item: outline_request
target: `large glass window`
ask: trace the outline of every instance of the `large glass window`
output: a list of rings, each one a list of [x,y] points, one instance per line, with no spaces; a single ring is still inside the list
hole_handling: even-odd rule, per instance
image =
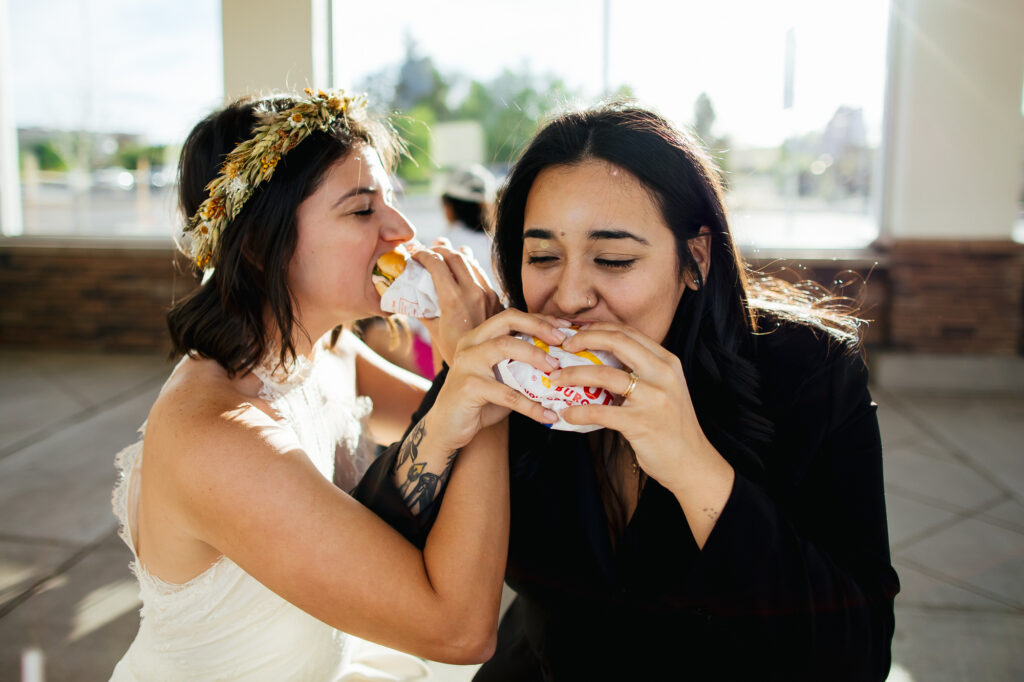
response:
[[[173,177],[180,143],[192,125],[222,99],[222,57],[219,2],[214,0],[9,0],[11,77],[18,145],[25,235],[170,235],[175,220]]]
[[[458,0],[442,3],[392,0],[384,23],[376,6],[335,2],[335,71],[339,84],[367,90],[382,107],[401,111],[407,118],[399,124],[410,140],[415,160],[401,169],[409,188],[405,206],[427,237],[438,227],[433,203],[421,195],[459,156],[473,156],[500,172],[529,137],[543,112],[561,103],[592,102],[605,93],[632,94],[674,120],[693,127],[723,167],[734,228],[741,244],[748,247],[851,247],[867,245],[878,233],[873,196],[879,185],[875,172],[881,135],[888,0],[794,0],[764,3],[729,0],[712,3],[667,3],[656,0],[567,1],[525,0],[509,4]],[[477,120],[483,135],[465,136],[459,150],[454,123]]]

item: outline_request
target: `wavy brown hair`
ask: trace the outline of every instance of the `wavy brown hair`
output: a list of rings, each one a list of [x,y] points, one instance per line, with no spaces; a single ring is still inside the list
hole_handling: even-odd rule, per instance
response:
[[[300,144],[281,158],[272,178],[261,184],[222,233],[214,257],[216,267],[211,277],[189,295],[174,303],[166,318],[173,346],[172,357],[188,354],[214,359],[232,376],[248,372],[272,352],[278,352],[278,363],[287,364],[295,358],[294,335],[307,333],[295,319],[292,294],[288,286],[289,267],[297,241],[297,208],[318,188],[327,170],[355,148],[365,145],[375,148],[389,168],[402,148],[390,129],[354,107],[346,117],[339,117],[328,131],[314,131]],[[251,136],[260,112],[283,111],[295,105],[295,99],[288,96],[240,99],[213,113],[196,125],[185,141],[179,164],[179,209],[187,220],[207,197],[207,185],[218,173],[225,157],[236,145]],[[197,279],[203,274],[193,267],[192,273]]]

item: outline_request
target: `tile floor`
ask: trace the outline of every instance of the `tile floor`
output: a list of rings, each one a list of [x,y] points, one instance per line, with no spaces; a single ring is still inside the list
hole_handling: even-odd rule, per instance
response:
[[[132,440],[170,367],[162,358],[149,356],[71,354],[0,350],[0,679],[18,679],[23,651],[35,646],[43,651],[47,680],[105,680],[137,629],[137,590],[127,567],[127,551],[117,537],[108,499],[114,479],[113,455]],[[1024,392],[962,392],[875,387],[884,442],[891,545],[903,588],[897,602],[897,628],[893,647],[895,664],[889,680],[902,682],[1007,681],[1024,679],[1024,414]],[[436,678],[442,682],[468,680],[474,669],[436,665]]]

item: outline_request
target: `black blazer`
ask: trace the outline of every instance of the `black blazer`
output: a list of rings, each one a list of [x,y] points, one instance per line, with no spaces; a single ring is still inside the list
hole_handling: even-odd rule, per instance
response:
[[[774,441],[759,453],[766,467],[762,476],[737,473],[733,491],[702,551],[698,548],[676,498],[654,480],[647,480],[634,515],[613,550],[586,437],[552,430],[515,414],[510,425],[511,489],[511,532],[506,582],[519,594],[500,624],[497,653],[478,673],[476,680],[727,680],[884,680],[888,674],[894,625],[893,600],[900,586],[890,561],[883,489],[880,435],[863,362],[820,334],[803,327],[787,326],[757,340],[756,358],[767,414],[775,423]],[[377,460],[353,494],[421,548],[437,512],[413,518],[390,480],[398,443]],[[536,472],[517,472],[515,464],[537,447],[543,449]],[[445,377],[440,375],[412,423],[428,409]]]

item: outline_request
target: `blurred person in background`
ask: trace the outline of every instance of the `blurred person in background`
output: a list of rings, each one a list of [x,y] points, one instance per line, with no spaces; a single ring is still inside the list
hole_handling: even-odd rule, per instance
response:
[[[240,100],[208,116],[191,131],[181,156],[179,198],[186,221],[182,244],[203,280],[194,292],[174,304],[167,318],[174,350],[181,357],[149,413],[141,439],[116,456],[121,475],[112,499],[143,601],[139,633],[113,672],[113,680],[414,680],[429,674],[420,657],[455,663],[481,662],[492,654],[507,546],[508,520],[507,414],[517,408],[542,421],[555,416],[496,381],[490,367],[508,353],[550,369],[543,351],[525,342],[510,343],[509,333],[519,329],[557,343],[564,339],[551,320],[501,308],[470,260],[449,249],[419,250],[413,256],[430,271],[441,305],[440,329],[457,319],[460,339],[441,332],[433,337],[449,367],[447,380],[402,446],[402,484],[421,511],[434,506],[437,486],[447,482],[447,495],[426,545],[416,548],[345,492],[356,484],[374,454],[369,430],[379,440],[397,437],[424,394],[425,382],[383,361],[340,325],[381,313],[380,298],[370,278],[377,258],[415,236],[413,228],[395,207],[387,173],[396,145],[386,128],[367,117],[363,99],[309,90],[305,95]]]
[[[493,174],[479,163],[457,168],[448,178],[441,197],[442,205],[448,225],[446,237],[454,248],[468,247],[491,282],[495,282],[492,261],[491,237],[488,232],[492,216],[496,190],[496,182]]]
[[[745,269],[731,237],[717,170],[695,140],[657,114],[628,103],[613,103],[556,117],[537,134],[513,168],[498,201],[495,232],[497,269],[512,309],[563,318],[581,329],[562,345],[567,352],[610,351],[625,367],[586,365],[549,372],[548,379],[557,386],[600,387],[621,397],[612,405],[574,405],[561,412],[565,422],[602,427],[590,433],[569,433],[515,414],[510,419],[511,525],[506,582],[518,595],[500,622],[496,654],[478,671],[475,680],[885,680],[889,671],[898,578],[891,565],[882,477],[882,452],[876,412],[859,352],[859,321],[844,303]],[[354,494],[419,546],[440,516],[421,509],[402,492],[393,452],[374,462]],[[442,371],[419,410],[427,410],[448,379]]]

